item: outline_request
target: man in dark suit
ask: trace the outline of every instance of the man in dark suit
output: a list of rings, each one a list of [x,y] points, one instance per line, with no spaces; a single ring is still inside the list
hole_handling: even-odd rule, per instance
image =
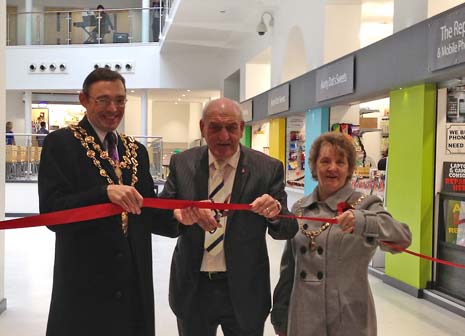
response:
[[[148,155],[144,146],[130,137],[117,133],[116,129],[123,118],[126,101],[125,80],[121,75],[108,69],[99,68],[88,75],[84,82],[83,89],[79,96],[80,102],[86,109],[86,115],[78,124],[52,132],[45,139],[41,157],[38,183],[39,189],[40,212],[44,213],[109,202],[119,205],[125,210],[122,214],[106,218],[49,227],[56,235],[55,260],[52,297],[47,328],[47,336],[100,336],[104,335],[121,336],[154,336],[154,314],[151,233],[169,234],[169,223],[173,217],[172,211],[146,210],[141,211],[143,197],[154,197],[153,181],[149,171]]]
[[[287,214],[287,196],[284,190],[283,163],[264,154],[239,145],[244,127],[244,123],[239,105],[231,100],[223,98],[211,101],[205,108],[199,126],[208,146],[197,147],[173,156],[170,163],[170,172],[161,197],[192,200],[203,200],[212,199],[217,202],[243,203],[252,205],[252,211],[233,211],[228,214],[217,212],[215,217],[211,211],[194,208],[174,211],[176,217],[179,221],[192,224],[179,227],[179,236],[172,260],[169,296],[171,307],[178,319],[179,334],[183,336],[214,336],[220,324],[225,336],[254,336],[263,335],[264,323],[270,311],[270,292],[269,263],[266,242],[266,230],[274,239],[291,239],[299,229],[295,220],[278,218],[278,213]],[[219,184],[214,183],[218,171],[221,176]],[[216,198],[222,192],[222,198]]]

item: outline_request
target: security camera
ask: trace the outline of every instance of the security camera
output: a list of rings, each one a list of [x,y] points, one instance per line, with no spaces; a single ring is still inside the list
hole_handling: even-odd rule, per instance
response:
[[[256,30],[259,36],[263,36],[267,31],[267,28],[263,20],[261,20],[261,21],[257,26]]]
[[[94,64],[94,68],[95,70],[101,67],[100,66],[99,64],[98,64]]]
[[[61,63],[59,67],[60,71],[65,71],[66,69],[66,65],[62,63],[62,65]]]
[[[49,67],[50,71],[53,72],[56,70],[56,65],[54,64],[50,64]]]
[[[34,64],[30,64],[29,67],[29,71],[34,72],[36,69],[36,65]]]
[[[111,69],[111,65],[109,64],[105,64],[104,67],[106,69]]]
[[[125,66],[126,71],[130,71],[134,68],[133,67],[131,63],[127,63]]]
[[[41,72],[42,71],[45,71],[47,67],[43,64],[41,64],[39,68]]]
[[[114,69],[117,71],[120,71],[122,68],[121,64],[117,63],[114,65]]]

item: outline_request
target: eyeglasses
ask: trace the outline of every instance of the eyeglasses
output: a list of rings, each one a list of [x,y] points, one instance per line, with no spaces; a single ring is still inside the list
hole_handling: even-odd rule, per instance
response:
[[[120,97],[113,99],[112,99],[108,97],[97,97],[97,98],[90,96],[87,97],[94,99],[97,104],[98,105],[102,107],[106,107],[110,105],[112,102],[118,107],[124,107],[127,102],[127,99],[124,97]]]

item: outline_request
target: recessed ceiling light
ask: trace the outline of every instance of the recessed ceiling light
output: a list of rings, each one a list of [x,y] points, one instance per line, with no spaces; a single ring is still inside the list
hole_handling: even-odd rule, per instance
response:
[[[174,104],[179,104],[176,102],[174,102]]]
[[[182,93],[182,97],[185,97],[187,95],[183,94]]]
[[[176,99],[179,101],[181,101],[181,98]]]
[[[187,89],[187,92],[191,92],[191,90],[189,89]]]
[[[131,93],[134,93],[136,91],[134,90],[130,90]]]

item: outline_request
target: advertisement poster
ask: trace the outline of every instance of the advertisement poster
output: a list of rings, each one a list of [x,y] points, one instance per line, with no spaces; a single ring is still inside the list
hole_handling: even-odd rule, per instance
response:
[[[443,162],[443,182],[442,191],[446,192],[465,193],[465,162]]]
[[[465,246],[465,202],[456,200],[448,200],[444,202],[448,203],[447,204],[445,210],[445,241],[452,244],[463,246]]]

